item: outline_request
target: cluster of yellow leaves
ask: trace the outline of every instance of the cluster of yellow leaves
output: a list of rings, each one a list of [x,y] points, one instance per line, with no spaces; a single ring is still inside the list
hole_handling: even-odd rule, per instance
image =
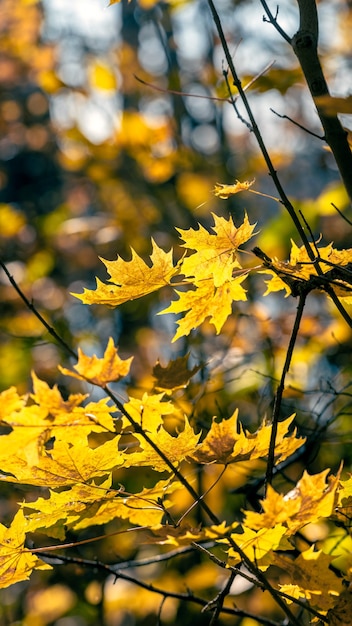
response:
[[[309,475],[306,471],[295,488],[286,494],[279,494],[269,485],[266,497],[262,502],[262,512],[244,511],[244,521],[240,528],[230,534],[230,539],[222,540],[228,544],[234,542],[228,550],[228,565],[237,565],[242,559],[236,549],[238,545],[248,558],[264,571],[272,564],[283,571],[290,582],[280,585],[280,590],[289,596],[288,602],[295,598],[304,598],[321,610],[326,611],[334,606],[337,597],[343,590],[342,580],[329,568],[335,556],[328,555],[312,546],[294,559],[288,555],[295,547],[291,539],[297,532],[324,519],[331,519],[336,504],[339,485],[339,476],[327,479],[328,469],[316,475]]]
[[[149,543],[177,547],[210,541],[227,550],[227,567],[239,566],[243,554],[264,571],[273,564],[290,577],[288,582],[283,581],[280,588],[289,602],[296,598],[304,598],[320,609],[334,615],[337,599],[342,590],[342,583],[330,569],[330,564],[336,557],[311,548],[294,559],[287,556],[294,547],[292,538],[305,527],[331,517],[337,502],[343,512],[351,499],[352,479],[339,484],[339,476],[327,479],[328,470],[312,477],[306,473],[289,493],[281,494],[269,486],[260,512],[244,511],[242,525],[235,521],[194,528],[187,521],[187,511],[175,526],[166,520],[173,519],[173,493],[185,488],[171,468],[179,470],[182,463],[230,464],[267,458],[272,425],[263,422],[254,433],[247,432],[239,422],[237,410],[229,419],[214,419],[207,434],[195,433],[188,419],[165,393],[186,385],[196,370],[188,370],[186,356],[163,368],[158,362],[154,372],[162,393],[144,394],[141,399],[130,397],[120,412],[105,399],[93,402],[85,394],[76,394],[64,399],[56,385],[52,388],[33,374],[33,393],[23,397],[13,388],[2,393],[0,399],[0,422],[4,429],[0,439],[0,459],[1,481],[47,488],[37,499],[22,503],[9,528],[0,524],[0,588],[28,578],[33,569],[50,567],[25,545],[27,533],[40,533],[64,542],[67,530],[80,531],[90,526],[107,524],[115,520],[119,532],[127,527],[146,529]],[[108,383],[128,375],[131,359],[121,360],[111,338],[102,357],[89,357],[81,351],[73,372],[60,367],[62,373],[105,388]],[[292,427],[293,415],[278,424],[275,462],[279,464],[305,443]],[[126,492],[119,474],[133,467],[146,467],[156,472],[154,484],[135,493]],[[167,424],[170,415],[180,427],[169,432]],[[322,579],[327,592],[322,599]],[[170,376],[174,373],[177,381],[172,385]]]
[[[95,290],[84,289],[83,294],[72,294],[87,304],[103,304],[113,307],[153,292],[165,286],[174,289],[177,298],[159,314],[173,313],[182,316],[177,322],[178,328],[172,341],[188,334],[208,319],[218,334],[231,313],[234,301],[246,300],[246,291],[242,284],[251,269],[242,267],[238,254],[242,246],[253,237],[255,225],[250,223],[246,214],[240,227],[236,227],[231,217],[227,219],[213,214],[214,225],[208,230],[200,224],[198,229],[178,230],[185,253],[178,262],[174,264],[172,251],[164,252],[152,239],[152,253],[148,264],[132,250],[132,258],[128,262],[119,257],[114,262],[102,259],[110,278],[106,284],[97,278],[97,286]],[[264,253],[258,254],[264,261],[263,273],[269,273],[272,277],[267,283],[267,289],[264,295],[285,289],[287,295],[297,295],[299,286],[309,289],[333,290],[336,295],[347,303],[352,303],[352,249],[336,250],[332,244],[322,247],[315,247],[316,261],[312,262],[304,246],[298,247],[293,241],[289,262],[268,259]],[[254,181],[237,182],[232,185],[216,185],[214,193],[221,198],[226,198],[241,191],[249,190]]]
[[[218,334],[231,313],[233,301],[246,300],[246,292],[241,285],[250,270],[242,268],[238,258],[238,251],[241,245],[247,242],[253,235],[255,225],[251,225],[246,214],[242,224],[237,229],[231,217],[227,219],[213,215],[214,225],[210,231],[200,225],[197,230],[191,229],[187,230],[177,229],[181,236],[186,253],[177,264],[173,264],[172,251],[165,252],[152,240],[152,253],[149,266],[133,251],[131,261],[125,261],[119,257],[114,261],[102,260],[107,269],[110,278],[107,284],[97,279],[97,287],[95,291],[84,289],[84,294],[73,294],[87,304],[104,304],[115,307],[129,300],[138,298],[155,291],[166,285],[173,288],[175,276],[181,278],[182,291],[175,289],[178,299],[172,302],[161,314],[172,313],[181,313],[185,316],[177,322],[178,328],[173,340],[189,334],[191,330],[198,327],[208,318]]]
[[[166,511],[172,507],[172,494],[183,487],[175,477],[171,467],[179,468],[182,462],[222,463],[226,465],[245,459],[266,457],[270,434],[270,426],[263,424],[255,434],[247,433],[238,422],[237,412],[221,426],[215,419],[207,436],[200,444],[201,433],[195,433],[187,418],[164,393],[145,394],[141,399],[130,397],[116,417],[117,409],[106,400],[92,401],[84,394],[72,394],[65,401],[56,385],[52,389],[33,373],[33,394],[20,396],[14,387],[0,394],[0,422],[4,430],[0,438],[0,477],[2,481],[47,489],[47,493],[33,501],[20,503],[20,509],[9,528],[2,527],[4,542],[0,555],[3,559],[3,576],[0,587],[26,579],[32,569],[45,566],[25,545],[26,533],[42,533],[63,541],[67,530],[78,531],[92,525],[99,525],[118,520],[155,530],[153,539],[161,543],[190,543],[195,540],[219,539],[234,529],[224,524],[216,528],[191,530],[182,525],[174,531],[162,523]],[[128,375],[131,359],[121,360],[111,338],[102,358],[89,357],[80,350],[75,372],[60,367],[62,373],[105,388],[107,383]],[[151,468],[155,472],[169,473],[169,478],[155,480],[155,484],[136,493],[127,493],[119,480],[119,471],[138,466]],[[279,425],[277,461],[283,460],[305,441],[296,437],[295,431],[288,435],[293,416]],[[172,371],[178,374],[176,388],[187,383],[194,370],[187,370],[187,356],[172,363],[169,370],[158,365],[156,372],[166,387],[171,387],[167,377]],[[163,420],[169,416],[176,417],[180,428],[170,433]],[[99,440],[94,439],[94,434],[101,436]],[[22,524],[19,535],[19,519]]]
[[[335,250],[331,243],[323,247],[317,247],[316,249],[319,254],[315,263],[312,262],[304,246],[298,247],[293,241],[290,256],[289,262],[282,262],[274,260],[270,263],[270,267],[263,271],[272,275],[271,281],[267,281],[267,289],[264,295],[285,289],[287,297],[291,294],[294,287],[299,283],[307,283],[312,279],[316,281],[312,286],[324,290],[328,284],[333,289],[336,295],[347,303],[352,303],[352,273],[350,264],[352,263],[352,249]],[[318,263],[323,276],[319,277],[318,267]]]

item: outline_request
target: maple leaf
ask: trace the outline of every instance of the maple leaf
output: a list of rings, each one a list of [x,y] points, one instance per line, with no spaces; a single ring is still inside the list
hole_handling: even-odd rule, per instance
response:
[[[18,414],[26,404],[26,397],[19,395],[17,390],[14,386],[0,393],[0,422],[5,422],[7,425],[12,418],[13,416]]]
[[[335,502],[335,494],[338,486],[339,476],[331,478],[327,484],[326,479],[329,469],[312,476],[305,471],[294,489],[284,495],[278,494],[269,484],[266,497],[262,502],[263,513],[258,513],[251,511],[245,511],[245,524],[253,529],[268,528],[280,523],[285,524],[288,529],[288,535],[292,535],[307,524],[316,522],[323,518],[328,518],[333,513]]]
[[[278,548],[286,532],[286,528],[279,523],[272,528],[262,528],[257,532],[245,526],[242,526],[242,533],[232,533],[231,537],[251,561],[256,563],[259,569],[266,570],[272,562],[271,558],[265,559],[274,550]],[[234,547],[230,547],[228,551],[228,565],[233,566],[241,562],[242,558],[238,553]],[[225,540],[227,544],[229,540]]]
[[[180,272],[189,278],[193,278],[192,283],[199,285],[204,279],[211,279],[216,288],[232,279],[234,268],[242,268],[236,254],[240,246],[252,237],[255,224],[250,224],[246,213],[243,222],[240,226],[236,227],[231,216],[227,220],[212,213],[214,224],[210,232],[200,225],[198,230],[191,229],[187,230],[177,229],[184,242],[182,246],[195,252],[189,256],[183,257]]]
[[[236,194],[243,191],[247,191],[254,184],[255,180],[250,181],[239,182],[241,181],[236,180],[235,184],[226,184],[216,183],[214,190],[214,195],[223,199],[228,199],[229,196]]]
[[[309,286],[310,290],[315,289],[325,290],[327,285],[334,290],[335,294],[347,303],[352,302],[352,249],[335,250],[331,243],[324,247],[316,248],[319,255],[319,266],[323,273],[323,277],[319,275],[316,264],[311,261],[304,246],[299,247],[292,241],[290,257],[289,262],[280,262],[275,259],[271,260],[257,248],[254,249],[255,253],[264,260],[264,264],[267,268],[262,272],[272,274],[272,280],[266,281],[267,289],[264,295],[285,289],[287,296],[291,294],[296,295],[298,285],[304,285]]]
[[[336,601],[336,596],[340,594],[343,589],[343,583],[330,568],[333,557],[325,554],[320,550],[316,551],[313,545],[308,550],[304,551],[294,560],[291,559],[282,554],[276,553],[273,563],[289,575],[293,589],[288,585],[280,585],[280,590],[291,595],[290,591],[293,591],[293,597],[297,597],[302,596],[309,600],[310,604],[319,607],[320,610],[326,611],[332,607]]]
[[[216,332],[220,332],[225,322],[231,313],[233,301],[246,300],[246,292],[241,284],[245,279],[249,271],[242,269],[237,256],[238,248],[252,236],[255,225],[251,225],[246,214],[242,224],[237,229],[231,217],[227,220],[212,214],[214,222],[210,232],[200,225],[198,230],[191,229],[187,230],[177,229],[185,243],[181,245],[194,253],[181,259],[179,273],[185,275],[184,284],[190,286],[187,291],[174,290],[179,298],[158,314],[175,313],[185,313],[184,317],[177,322],[178,329],[173,339],[175,341],[182,336],[187,335],[207,319],[215,326]]]
[[[143,488],[140,492],[133,494],[121,492],[117,493],[112,490],[112,494],[107,494],[107,497],[98,497],[95,503],[92,503],[88,512],[83,511],[80,520],[75,522],[73,525],[74,530],[80,530],[88,527],[92,525],[99,525],[108,523],[117,518],[127,520],[134,525],[145,526],[151,529],[159,526],[165,516],[165,512],[172,504],[169,496],[175,491],[183,488],[179,481],[161,480],[154,484],[151,488]]]
[[[169,362],[166,367],[163,367],[158,360],[153,369],[153,375],[156,380],[155,385],[155,389],[162,391],[169,392],[186,387],[191,379],[201,368],[201,366],[195,366],[190,370],[188,367],[189,354],[178,358]]]
[[[53,448],[50,452],[44,450],[33,465],[20,456],[21,451],[8,457],[7,464],[5,457],[0,458],[0,466],[3,472],[9,472],[1,475],[1,481],[26,484],[51,488],[69,486],[78,482],[83,483],[108,475],[111,471],[124,463],[124,454],[118,451],[119,435],[94,449],[90,448],[87,442],[83,446],[81,440],[71,444],[66,441],[59,440],[55,441]]]
[[[227,464],[245,460],[253,460],[266,457],[268,453],[272,426],[264,422],[258,430],[254,433],[245,432],[242,426],[238,421],[238,409],[230,418],[217,423],[214,417],[209,433],[191,456],[200,463],[214,463]],[[278,424],[278,430],[275,451],[275,457],[277,464],[289,456],[304,443],[305,439],[296,437],[296,429],[288,435],[289,428],[295,416],[293,415]]]
[[[62,367],[58,366],[61,372],[66,375],[82,380],[90,382],[104,388],[108,382],[117,381],[124,377],[129,373],[130,367],[133,357],[123,360],[119,357],[112,338],[110,336],[103,358],[99,358],[95,355],[90,357],[84,354],[82,350],[78,347],[78,362],[74,367],[77,373]]]
[[[116,307],[123,303],[143,296],[157,290],[166,285],[169,285],[172,277],[179,273],[178,266],[173,266],[172,255],[172,251],[166,252],[159,248],[152,238],[152,253],[150,258],[151,266],[147,265],[139,255],[132,249],[132,257],[130,261],[126,261],[119,257],[114,261],[110,261],[101,259],[105,266],[110,277],[108,284],[103,283],[100,279],[96,278],[97,286],[96,290],[92,290],[84,289],[83,294],[72,294],[86,304],[105,304],[112,307]]]
[[[182,523],[174,527],[170,525],[161,525],[152,529],[152,539],[148,542],[153,543],[157,543],[161,545],[172,545],[176,546],[189,545],[193,542],[199,542],[211,539],[224,539],[228,540],[228,535],[231,530],[239,526],[237,522],[229,526],[227,525],[225,521],[220,524],[206,527],[194,527],[183,521]]]
[[[124,406],[125,409],[130,416],[148,433],[157,433],[163,424],[163,416],[172,414],[175,410],[173,403],[169,401],[164,401],[164,393],[149,395],[148,393],[144,393],[141,399],[130,397],[128,402]],[[130,429],[130,423],[126,417],[122,415],[122,424],[123,428]]]
[[[65,402],[56,384],[52,389],[45,381],[39,379],[36,374],[32,371],[33,392],[31,395],[32,399],[42,408],[46,408],[48,413],[52,416],[64,413],[70,413],[88,397],[88,394],[71,394]]]
[[[174,466],[178,467],[180,463],[192,454],[198,443],[200,436],[195,434],[186,417],[184,419],[184,429],[175,436],[171,435],[161,426],[152,436],[157,446]],[[148,466],[159,472],[170,471],[168,464],[163,460],[157,452],[145,439],[142,435],[135,433],[133,435],[137,440],[142,451],[127,455],[125,459],[124,467]]]
[[[172,302],[168,308],[163,310],[158,314],[175,313],[186,313],[183,318],[177,321],[178,328],[172,340],[173,343],[182,336],[187,336],[194,329],[200,326],[209,317],[209,322],[213,324],[218,335],[232,311],[232,304],[234,300],[246,300],[246,292],[240,284],[247,276],[240,276],[217,288],[209,282],[198,286],[196,290],[192,290],[185,292],[175,291],[180,298]]]
[[[33,569],[51,569],[51,566],[42,561],[28,549],[24,545],[26,534],[26,521],[22,510],[20,509],[16,514],[9,528],[6,527],[0,523],[0,588],[5,588],[11,585],[28,579]]]

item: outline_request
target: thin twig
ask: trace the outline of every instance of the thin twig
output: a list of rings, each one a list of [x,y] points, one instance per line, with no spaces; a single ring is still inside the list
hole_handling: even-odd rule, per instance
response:
[[[282,186],[267,149],[243,88],[234,65],[223,30],[219,15],[215,7],[213,0],[208,0],[209,5],[225,55],[227,63],[232,75],[234,84],[238,91],[241,99],[246,111],[251,127],[251,129],[255,136],[275,186],[279,194],[280,201],[286,209],[295,225],[298,232],[307,251],[308,256],[313,260],[315,256],[298,216],[293,206],[289,200]]]
[[[301,322],[306,301],[307,293],[306,289],[302,289],[297,308],[296,316],[289,343],[279,385],[275,396],[272,417],[272,426],[265,480],[265,494],[267,489],[267,487],[272,483],[274,464],[275,466],[275,454],[276,440],[283,393],[284,392],[286,376],[289,370]]]
[[[8,278],[11,284],[14,288],[28,309],[33,313],[46,329],[53,338],[73,357],[77,360],[78,356],[77,354],[65,341],[55,330],[54,328],[49,325],[45,319],[39,312],[35,306],[33,302],[30,301],[21,289],[18,284],[9,271],[4,261],[0,258],[0,265]]]
[[[319,139],[325,141],[325,136],[318,135],[318,134],[310,130],[296,121],[290,117],[284,114],[284,115],[280,114],[276,111],[270,107],[270,111],[277,116],[282,119],[286,119],[296,126],[300,128],[300,129],[314,137]]]
[[[283,38],[290,44],[291,44],[291,39],[287,33],[280,26],[277,21],[278,14],[279,10],[277,6],[277,8],[276,15],[274,16],[268,6],[266,1],[265,0],[261,0],[261,3],[267,15],[267,18],[263,17],[263,21],[265,21],[270,22]]]
[[[341,218],[342,217],[351,227],[352,225],[352,221],[348,219],[338,207],[332,202],[331,203],[331,204],[336,211],[337,211]]]
[[[55,555],[55,560],[59,560],[64,564],[75,564],[95,570],[99,570],[115,577],[116,580],[121,579],[132,583],[150,592],[158,594],[166,598],[173,598],[182,601],[191,602],[204,607],[207,605],[207,600],[194,595],[190,592],[184,593],[179,593],[161,589],[152,584],[143,581],[129,575],[118,569],[116,570],[114,566],[107,565],[97,560],[92,560],[64,555]],[[264,626],[280,626],[280,624],[269,619],[255,616],[245,611],[221,606],[221,613],[230,615],[255,618],[258,622],[258,618]],[[40,557],[45,557],[51,560],[53,558],[51,554],[42,553]]]

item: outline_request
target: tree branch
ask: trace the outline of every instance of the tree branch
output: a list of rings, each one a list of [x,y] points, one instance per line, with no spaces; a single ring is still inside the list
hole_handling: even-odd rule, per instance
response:
[[[297,0],[300,14],[300,25],[299,29],[292,39],[291,44],[300,64],[313,99],[320,96],[329,95],[329,91],[320,62],[317,49],[318,43],[318,18],[315,0]],[[347,134],[336,115],[327,115],[321,107],[316,104],[317,111],[325,133],[325,139],[331,149],[347,192],[352,204],[352,154],[347,139]]]

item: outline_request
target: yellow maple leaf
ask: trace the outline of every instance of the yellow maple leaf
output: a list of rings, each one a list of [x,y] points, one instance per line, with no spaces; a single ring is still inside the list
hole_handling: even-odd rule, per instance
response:
[[[279,523],[272,528],[262,528],[257,532],[245,526],[242,526],[242,532],[231,533],[231,537],[251,561],[256,563],[259,569],[265,570],[270,566],[271,558],[264,559],[273,551],[278,548],[286,532],[286,528]],[[242,558],[238,553],[234,547],[230,547],[228,551],[228,565],[233,566],[241,562]]]
[[[148,433],[157,433],[160,428],[163,424],[163,416],[171,414],[175,412],[175,408],[172,402],[168,401],[164,401],[164,393],[149,395],[148,393],[144,393],[141,399],[130,397],[128,402],[123,406],[127,412],[133,419],[137,423]],[[130,429],[130,423],[126,417],[122,415],[122,424],[123,428]]]
[[[16,388],[12,387],[0,393],[0,422],[4,421],[7,425],[12,418],[12,417],[18,414],[26,404],[26,397],[20,396]]]
[[[219,287],[232,279],[234,269],[241,268],[237,255],[238,248],[253,236],[255,224],[250,224],[246,213],[243,222],[240,226],[236,227],[231,216],[227,220],[212,213],[214,224],[211,228],[212,233],[200,225],[197,230],[191,229],[187,230],[177,229],[184,242],[182,246],[194,252],[189,256],[183,257],[180,272],[188,278],[193,278],[192,283],[197,285],[206,279],[211,279],[215,287]]]
[[[324,277],[319,276],[316,263],[312,262],[304,246],[299,247],[292,241],[290,257],[289,262],[280,262],[275,259],[263,262],[268,267],[262,272],[271,274],[272,278],[267,282],[267,289],[264,295],[285,289],[287,296],[294,292],[298,285],[311,284],[311,289],[316,289],[324,290],[327,285],[332,288],[337,296],[348,303],[352,301],[352,273],[351,269],[352,259],[352,249],[335,250],[331,243],[323,247],[316,247],[319,255],[319,265]]]
[[[246,432],[238,421],[238,410],[230,418],[219,423],[213,419],[212,425],[207,435],[191,457],[202,463],[216,463],[225,464],[248,460],[253,460],[266,457],[268,453],[272,426],[264,422],[255,433]],[[275,451],[276,463],[280,462],[289,456],[305,442],[304,438],[296,438],[296,430],[288,434],[290,426],[295,416],[294,415],[279,423]]]
[[[209,317],[209,322],[213,324],[218,335],[232,311],[232,305],[233,301],[246,300],[246,292],[241,283],[247,277],[243,275],[235,278],[227,282],[217,289],[211,281],[199,285],[196,289],[183,292],[175,290],[179,298],[171,303],[169,307],[158,313],[160,314],[173,313],[185,313],[184,317],[177,321],[178,328],[172,340],[173,343],[182,336],[187,336],[194,329],[198,327]]]
[[[42,408],[47,410],[48,414],[50,413],[51,417],[66,413],[70,413],[84,401],[88,396],[88,394],[71,394],[67,400],[64,400],[56,384],[52,389],[45,381],[39,379],[36,374],[32,371],[33,392],[31,395],[32,399]]]
[[[247,191],[254,184],[255,180],[241,182],[236,180],[235,184],[226,184],[216,183],[214,190],[214,195],[223,199],[228,199],[229,196],[236,194],[243,191]]]
[[[147,265],[140,256],[139,257],[133,249],[131,261],[126,261],[119,257],[114,261],[110,261],[101,259],[106,267],[110,277],[108,285],[96,278],[97,286],[96,290],[92,290],[84,289],[83,294],[72,294],[86,304],[105,304],[112,307],[116,307],[123,303],[143,296],[157,290],[166,285],[169,285],[172,277],[178,273],[178,266],[173,266],[172,255],[172,251],[166,252],[157,246],[154,240],[152,240],[152,246],[153,250],[150,258],[151,266]]]
[[[329,518],[335,507],[335,495],[338,484],[339,477],[332,477],[327,484],[326,479],[329,469],[317,474],[311,476],[305,471],[294,489],[284,495],[278,494],[269,484],[266,497],[262,502],[263,513],[258,513],[251,511],[245,511],[245,524],[254,529],[267,528],[279,523],[287,525],[288,535],[292,535],[307,524],[316,522],[323,518]]]
[[[26,521],[22,510],[20,509],[16,514],[9,528],[0,523],[0,588],[5,588],[11,585],[28,579],[33,569],[51,569],[51,566],[43,562],[24,545],[26,534]]]
[[[160,525],[165,515],[165,511],[171,506],[171,501],[169,497],[173,492],[182,488],[182,484],[177,481],[161,480],[154,484],[151,488],[143,488],[140,492],[133,494],[120,492],[119,494],[113,492],[113,498],[108,493],[106,497],[98,498],[97,501],[90,506],[90,512],[89,516],[83,511],[79,520],[74,522],[72,526],[75,530],[81,530],[92,525],[99,525],[108,523],[117,518],[127,520],[132,524],[152,528]]]
[[[78,347],[78,362],[74,367],[77,373],[62,367],[58,366],[62,373],[81,380],[88,381],[101,387],[105,387],[108,382],[117,381],[124,377],[129,373],[130,367],[133,357],[125,360],[120,359],[117,353],[118,351],[114,344],[114,340],[110,337],[103,357],[99,358],[95,355],[90,357],[84,354],[82,350]]]
[[[21,457],[21,450],[6,458],[5,454],[0,457],[0,464],[2,471],[7,473],[0,476],[2,481],[53,488],[67,486],[78,483],[85,483],[94,479],[98,479],[107,475],[116,468],[121,466],[124,462],[124,454],[118,450],[119,435],[94,449],[90,448],[87,442],[83,446],[81,439],[71,444],[67,441],[57,440],[54,444],[53,449],[49,451],[43,450],[33,464],[29,463],[27,458]]]
[[[184,317],[177,322],[178,329],[173,339],[175,341],[198,327],[208,318],[210,323],[214,325],[218,334],[232,311],[232,302],[246,299],[246,292],[241,284],[245,279],[249,271],[242,269],[237,254],[239,247],[252,237],[255,225],[250,224],[246,214],[241,226],[236,227],[231,217],[227,219],[212,214],[214,222],[210,232],[200,225],[197,230],[191,229],[187,230],[177,229],[184,242],[182,246],[192,253],[180,261],[179,273],[185,275],[184,284],[189,286],[187,291],[174,290],[179,298],[158,314],[175,313],[185,313]]]
[[[286,585],[280,585],[281,590],[291,595],[289,591],[293,591],[293,597],[297,597],[302,596],[309,600],[310,604],[317,607],[322,611],[326,611],[335,605],[336,599],[343,589],[342,579],[337,577],[330,567],[333,557],[325,554],[320,550],[316,551],[313,545],[308,550],[304,551],[294,560],[280,553],[276,553],[272,563],[285,572],[285,575],[289,575],[291,582],[296,588],[292,589]]]
[[[201,434],[196,435],[185,416],[184,421],[184,429],[175,436],[169,434],[162,426],[154,433],[152,433],[151,437],[157,446],[174,466],[178,467],[180,463],[192,454],[198,443]],[[146,441],[142,435],[134,432],[134,436],[137,440],[142,451],[127,455],[126,454],[124,467],[132,467],[141,466],[152,467],[155,471],[162,472],[166,471],[170,473],[170,469],[166,462],[162,459],[156,450]]]

